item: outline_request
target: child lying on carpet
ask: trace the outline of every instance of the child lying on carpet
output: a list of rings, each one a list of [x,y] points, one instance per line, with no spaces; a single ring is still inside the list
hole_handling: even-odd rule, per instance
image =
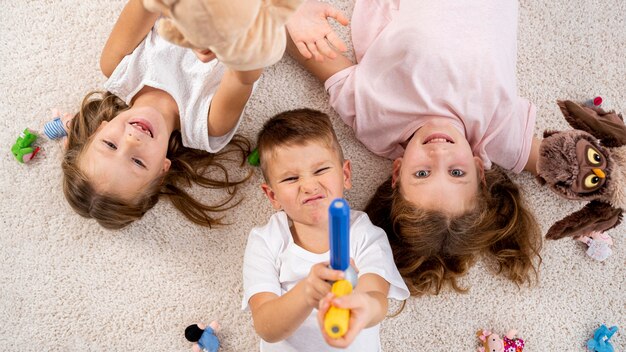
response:
[[[517,173],[526,170],[536,173],[538,141],[532,137],[536,113],[534,105],[517,95],[516,74],[518,4],[516,0],[476,2],[465,0],[423,1],[387,0],[355,1],[351,28],[356,64],[335,52],[331,45],[344,47],[327,22],[327,17],[342,19],[330,5],[310,0],[302,5],[286,26],[294,41],[288,44],[288,52],[326,86],[333,107],[362,143],[375,154],[394,160],[390,179],[381,184],[366,209],[373,222],[387,231],[398,267],[413,294],[439,293],[445,283],[462,292],[456,280],[465,274],[480,255],[486,254],[497,262],[499,272],[518,284],[531,281],[541,244],[540,230],[532,213],[524,202],[518,186],[499,168],[491,168],[492,163]]]
[[[160,14],[147,11],[140,0],[130,0],[122,11],[103,50],[100,63],[103,74],[109,78],[105,85],[106,92],[92,92],[85,97],[80,110],[69,124],[65,155],[62,163],[64,192],[66,198],[74,210],[84,217],[94,218],[105,228],[119,229],[140,218],[157,203],[161,196],[167,196],[176,208],[192,221],[200,225],[209,226],[220,223],[213,213],[232,208],[231,202],[237,185],[247,178],[232,180],[222,163],[233,153],[240,153],[242,162],[249,148],[248,141],[235,134],[244,108],[253,90],[253,85],[262,73],[262,69],[242,72],[229,69],[215,59],[215,55],[209,51],[191,50],[176,46],[166,41],[157,34],[155,23]],[[229,198],[215,205],[205,204],[184,191],[193,183],[211,189],[229,189]],[[217,171],[222,177],[204,176],[211,171]]]
[[[258,135],[258,147],[261,169],[265,180],[262,189],[277,213],[272,216],[267,224],[251,231],[245,252],[243,270],[244,286],[243,309],[250,308],[256,331],[262,339],[261,351],[329,351],[328,345],[353,351],[380,351],[379,324],[387,313],[387,297],[402,300],[409,296],[409,292],[394,264],[390,245],[383,230],[373,225],[365,213],[351,210],[350,241],[350,254],[358,271],[358,282],[352,294],[335,299],[330,293],[331,286],[327,281],[343,279],[344,272],[328,268],[329,254],[329,238],[328,209],[332,200],[343,197],[344,190],[351,188],[351,168],[349,160],[345,160],[328,116],[318,111],[304,109],[281,113],[267,121]],[[349,330],[342,338],[332,339],[323,330],[323,318],[331,303],[337,307],[352,309]]]

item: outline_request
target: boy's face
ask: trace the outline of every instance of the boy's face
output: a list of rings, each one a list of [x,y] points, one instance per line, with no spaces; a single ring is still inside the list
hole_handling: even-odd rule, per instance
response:
[[[351,188],[351,168],[348,160],[341,163],[337,152],[319,142],[310,142],[302,146],[282,146],[275,149],[266,159],[266,173],[269,184],[263,184],[262,188],[275,210],[284,210],[293,222],[311,226],[322,225],[326,226],[328,221],[328,207],[333,199],[343,197],[343,190]]]

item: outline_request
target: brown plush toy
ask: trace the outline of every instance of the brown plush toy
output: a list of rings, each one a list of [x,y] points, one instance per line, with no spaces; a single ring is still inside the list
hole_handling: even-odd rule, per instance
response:
[[[150,11],[162,13],[166,18],[161,19],[158,26],[158,33],[170,42],[181,46],[203,50],[210,49],[220,61],[230,68],[243,71],[256,69],[269,66],[280,60],[286,47],[285,23],[303,0],[143,0],[144,6]]]
[[[621,222],[622,212],[626,207],[626,126],[621,115],[611,111],[607,112],[600,108],[582,106],[571,101],[557,101],[566,120],[576,130],[560,131],[546,131],[540,147],[537,166],[539,183],[546,184],[556,193],[568,199],[590,201],[582,209],[569,215],[551,226],[546,236],[549,239],[559,239],[565,237],[578,237],[587,235],[595,231],[603,232],[616,226]]]

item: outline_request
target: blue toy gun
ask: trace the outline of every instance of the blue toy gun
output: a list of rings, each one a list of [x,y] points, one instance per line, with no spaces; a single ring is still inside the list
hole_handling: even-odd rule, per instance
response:
[[[350,265],[350,246],[349,242],[350,214],[350,208],[347,202],[341,198],[333,200],[329,208],[330,263],[331,268],[335,270],[340,270],[345,272],[345,279],[334,282],[331,290],[334,295],[338,297],[350,294],[357,281],[357,276],[355,271]],[[331,306],[325,315],[324,324],[324,328],[327,334],[332,338],[340,338],[347,332],[350,313],[349,309],[339,308]]]

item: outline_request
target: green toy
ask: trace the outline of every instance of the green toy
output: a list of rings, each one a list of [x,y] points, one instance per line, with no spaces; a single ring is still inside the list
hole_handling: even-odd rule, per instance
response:
[[[30,132],[27,127],[20,135],[17,139],[11,150],[16,159],[21,163],[26,163],[33,159],[40,149],[41,147],[31,146],[37,138],[36,134]]]
[[[248,163],[252,166],[259,166],[260,164],[260,158],[258,149],[254,149],[247,159]]]

